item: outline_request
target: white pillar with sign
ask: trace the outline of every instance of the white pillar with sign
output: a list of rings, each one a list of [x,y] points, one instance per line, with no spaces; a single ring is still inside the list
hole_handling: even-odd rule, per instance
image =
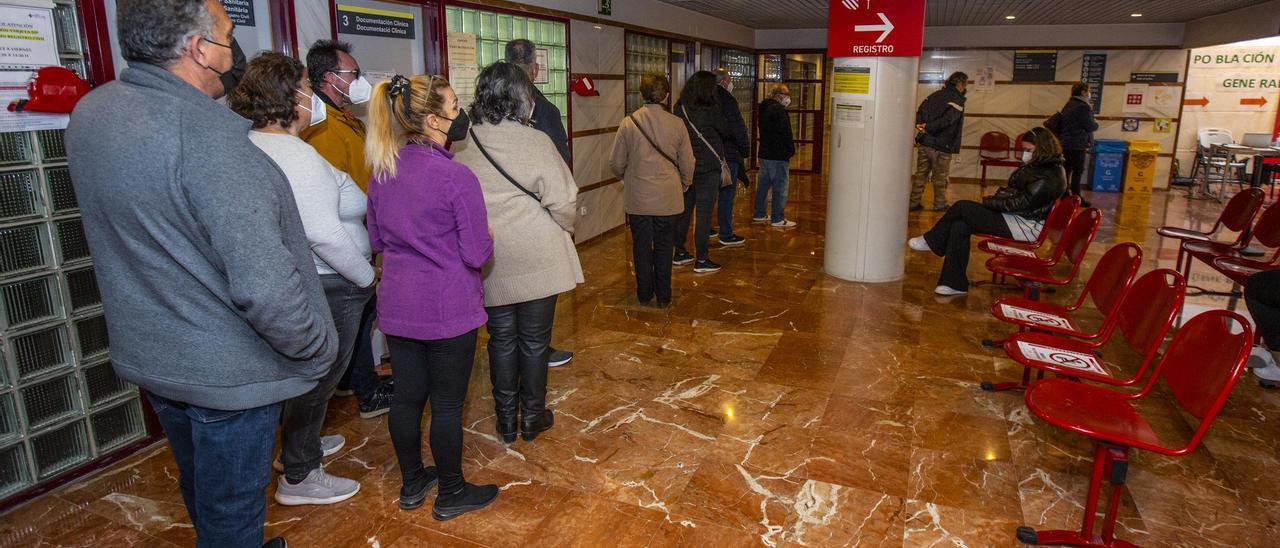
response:
[[[833,277],[858,282],[886,282],[901,279],[905,271],[905,249],[914,129],[915,97],[923,30],[924,0],[873,3],[830,0],[829,56],[833,57],[832,118],[827,223],[824,270]]]

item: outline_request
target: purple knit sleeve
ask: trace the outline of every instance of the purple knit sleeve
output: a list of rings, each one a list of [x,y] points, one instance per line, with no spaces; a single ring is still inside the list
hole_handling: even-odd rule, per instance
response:
[[[468,267],[478,269],[492,258],[494,246],[492,238],[489,233],[487,222],[487,213],[479,181],[469,169],[462,167],[455,176],[452,188],[452,203],[460,250],[463,261]]]

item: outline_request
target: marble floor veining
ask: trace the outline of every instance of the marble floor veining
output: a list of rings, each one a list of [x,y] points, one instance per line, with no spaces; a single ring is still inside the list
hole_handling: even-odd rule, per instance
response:
[[[571,365],[551,371],[548,399],[557,425],[531,443],[500,444],[495,437],[486,359],[479,351],[465,416],[465,471],[469,480],[501,485],[501,495],[492,507],[449,522],[435,522],[426,509],[406,513],[396,506],[399,478],[384,419],[361,420],[351,397],[334,399],[326,431],[345,434],[348,446],[325,461],[327,471],[362,481],[359,495],[335,506],[268,507],[267,531],[296,547],[543,546],[1015,546],[1016,527],[1075,528],[1080,521],[1092,453],[1087,439],[1052,428],[1028,413],[1019,393],[983,393],[978,381],[1016,377],[1021,369],[979,341],[1009,330],[991,318],[987,308],[1001,290],[981,286],[962,299],[938,299],[932,294],[940,259],[911,253],[904,281],[881,284],[848,283],[822,274],[824,219],[827,213],[821,178],[795,177],[791,212],[799,227],[785,231],[741,223],[747,246],[712,251],[725,270],[703,276],[677,266],[674,305],[665,311],[636,304],[626,231],[616,231],[580,249],[587,283],[560,299],[555,334],[556,345],[578,353]],[[1117,531],[1121,538],[1149,546],[1275,546],[1280,527],[1279,392],[1265,391],[1247,377],[1238,386],[1200,450],[1180,459],[1135,452]],[[190,546],[195,538],[175,485],[176,471],[166,446],[159,445],[0,517],[0,546]],[[1114,242],[1137,241],[1147,250],[1144,269],[1172,265],[1176,248],[1154,235],[1162,223],[1209,227],[1219,206],[1172,192],[1143,197],[1094,196],[1105,217],[1085,270]],[[1184,436],[1192,429],[1163,394],[1150,405],[1161,436]],[[1230,305],[1224,298],[1189,298],[1189,312]],[[1222,288],[1225,282],[1200,266],[1191,283]],[[920,233],[939,214],[912,214],[911,233]],[[1109,359],[1134,362],[1116,343],[1104,348]],[[976,197],[978,188],[957,185],[951,198]],[[982,278],[982,255],[975,253],[969,276]],[[750,217],[741,198],[737,217]]]

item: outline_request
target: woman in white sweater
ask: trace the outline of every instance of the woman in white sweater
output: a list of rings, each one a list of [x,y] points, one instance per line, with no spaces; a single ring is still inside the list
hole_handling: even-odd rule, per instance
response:
[[[552,426],[552,412],[545,407],[548,354],[557,296],[584,281],[572,234],[576,217],[577,185],[552,141],[543,133],[527,125],[533,105],[533,87],[525,73],[514,64],[499,62],[483,70],[477,82],[477,95],[470,116],[474,125],[469,140],[455,144],[456,160],[468,166],[481,183],[495,246],[494,258],[484,269],[484,297],[488,320],[488,351],[499,438],[509,443],[515,440],[518,413],[522,438],[528,442]]]
[[[281,505],[332,504],[349,498],[359,492],[359,482],[326,474],[321,465],[322,457],[334,453],[346,443],[340,435],[320,437],[327,405],[350,360],[363,308],[372,295],[376,275],[370,261],[370,242],[363,223],[366,211],[366,197],[347,174],[336,169],[297,135],[306,127],[322,122],[326,109],[311,89],[302,63],[290,57],[268,51],[250,62],[242,81],[228,98],[228,107],[252,121],[251,141],[271,157],[288,178],[339,337],[339,351],[335,363],[314,389],[285,403],[282,415],[281,455],[277,469],[282,471],[275,498]]]

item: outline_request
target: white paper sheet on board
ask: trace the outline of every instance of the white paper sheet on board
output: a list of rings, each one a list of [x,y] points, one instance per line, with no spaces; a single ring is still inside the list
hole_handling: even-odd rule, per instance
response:
[[[1018,345],[1021,352],[1029,360],[1097,374],[1110,376],[1095,356],[1019,341]]]
[[[1001,304],[1001,311],[1005,316],[1015,320],[1066,329],[1070,329],[1071,325],[1069,319],[1056,315],[1014,306],[1006,304]]]

